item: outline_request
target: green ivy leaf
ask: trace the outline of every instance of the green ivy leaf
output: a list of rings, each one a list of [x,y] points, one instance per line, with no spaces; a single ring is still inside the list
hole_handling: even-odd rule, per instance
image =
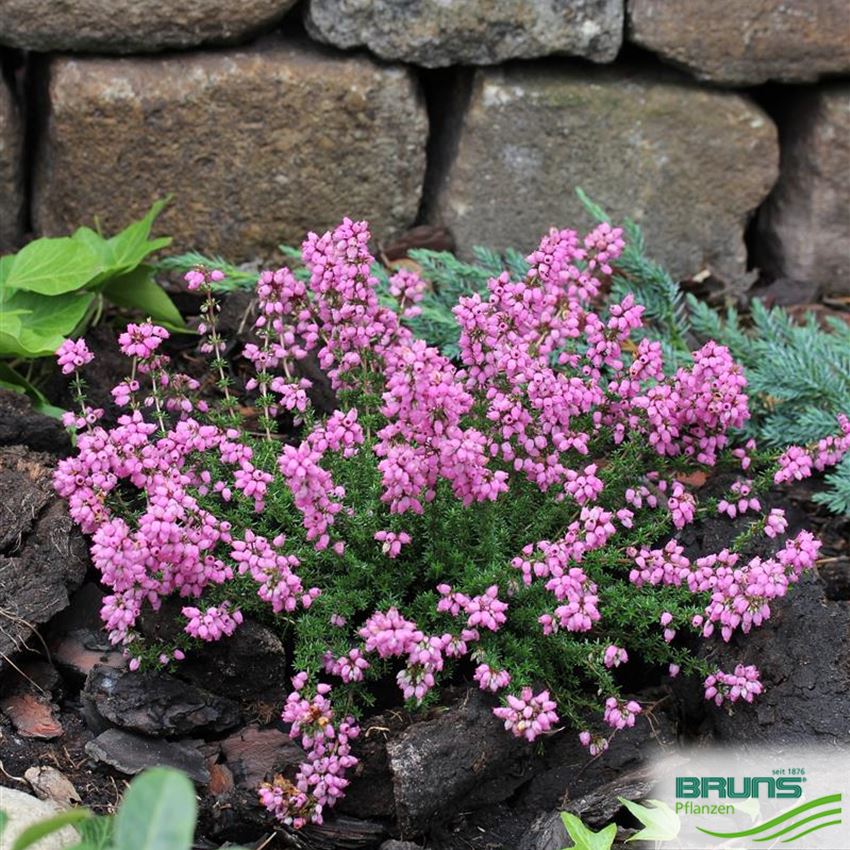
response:
[[[101,271],[101,261],[98,255],[84,242],[68,237],[55,238],[40,238],[30,243],[15,255],[6,275],[5,288],[30,291],[47,295],[57,295],[81,289]]]
[[[594,832],[584,825],[580,818],[568,812],[561,812],[561,819],[570,837],[574,843],[571,848],[564,848],[564,850],[610,850],[616,836],[617,828],[615,824],[611,824],[598,832]]]
[[[164,768],[154,768],[143,773],[131,782],[116,816],[114,824],[114,845],[122,850],[189,850],[192,843],[197,813],[197,806],[193,786],[189,779],[179,772]]]
[[[6,285],[10,270],[15,258],[15,254],[10,254],[6,255],[0,256],[0,303],[2,303],[5,295],[8,291]]]
[[[681,827],[681,822],[679,817],[666,802],[655,800],[646,800],[652,807],[643,806],[618,796],[619,800],[645,827],[626,841],[630,842],[639,840],[654,841],[665,841],[672,840],[678,837]]]
[[[82,226],[75,231],[70,238],[85,245],[96,255],[100,258],[104,268],[112,267],[113,263],[113,256],[107,240],[94,230],[86,226]]]
[[[0,309],[0,355],[2,355],[4,348],[8,344],[14,346],[17,339],[20,335],[22,325],[20,313],[9,311],[3,304],[3,309]],[[7,337],[10,342],[7,343]]]
[[[0,319],[0,356],[12,356],[35,357],[53,354],[66,337],[72,333],[83,320],[96,296],[92,293],[80,292],[71,292],[53,297],[20,290],[12,293],[3,306],[3,313]]]
[[[166,198],[155,202],[144,217],[130,225],[118,234],[107,240],[107,245],[111,255],[111,260],[110,264],[116,275],[129,271],[137,266],[150,254],[171,244],[171,237],[161,237],[151,240],[149,236],[154,221],[171,198]]]
[[[0,810],[0,836],[2,836],[8,822],[8,817],[5,812]]]
[[[22,832],[11,846],[11,850],[25,850],[46,836],[91,817],[91,812],[86,809],[79,808],[60,813],[56,815],[31,825]]]
[[[141,265],[133,270],[111,280],[105,285],[102,291],[105,297],[118,306],[137,309],[149,316],[156,321],[165,322],[174,327],[181,328],[185,325],[181,314],[168,294],[153,278],[153,268],[146,265]]]
[[[114,850],[112,842],[112,836],[114,817],[107,815],[100,815],[92,818],[80,824],[79,831],[83,842],[77,847],[71,848],[71,850]]]

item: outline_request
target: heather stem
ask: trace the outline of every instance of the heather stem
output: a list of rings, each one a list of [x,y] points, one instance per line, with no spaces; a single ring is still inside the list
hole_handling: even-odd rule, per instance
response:
[[[153,400],[156,418],[161,432],[164,434],[166,430],[165,418],[162,404],[163,400],[160,383],[164,370],[151,370],[151,397]]]
[[[91,426],[87,416],[86,406],[85,385],[78,371],[75,371],[73,380],[74,394],[74,399],[79,409],[81,417],[86,423],[86,429],[90,430]]]
[[[213,353],[213,364],[218,371],[219,379],[219,386],[223,391],[228,409],[232,408],[234,401],[230,392],[230,381],[225,372],[225,362],[222,356],[223,343],[217,329],[216,314],[219,306],[213,294],[211,285],[207,285],[205,289],[206,299],[204,305],[204,319],[207,324],[210,343]]]

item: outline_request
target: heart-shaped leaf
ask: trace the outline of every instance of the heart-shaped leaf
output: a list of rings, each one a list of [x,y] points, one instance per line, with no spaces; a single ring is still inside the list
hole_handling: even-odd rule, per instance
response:
[[[52,297],[20,290],[12,293],[6,301],[0,314],[0,356],[15,356],[32,357],[52,355],[68,335],[72,333],[83,320],[96,296],[92,293],[80,292],[71,292]]]
[[[115,818],[114,829],[114,845],[122,850],[189,850],[192,843],[197,813],[197,807],[193,785],[189,779],[179,772],[163,768],[155,768],[145,772],[132,781]]]
[[[88,244],[69,237],[55,238],[41,238],[30,243],[15,255],[7,274],[5,286],[9,290],[17,289],[49,295],[57,295],[78,290],[91,281],[101,270],[101,260]]]
[[[150,254],[171,244],[171,237],[161,237],[151,240],[149,236],[154,221],[168,202],[167,198],[155,202],[145,216],[108,240],[107,244],[111,255],[110,265],[116,274],[120,274],[136,267]]]
[[[611,824],[598,832],[593,832],[576,816],[568,812],[561,812],[561,819],[569,835],[573,842],[573,846],[563,850],[611,850],[617,830],[616,824]]]
[[[184,321],[179,311],[165,290],[154,280],[152,266],[142,265],[135,269],[111,280],[105,285],[102,291],[105,297],[118,306],[136,309],[153,319],[179,328],[184,326]]]
[[[642,840],[649,841],[665,841],[672,840],[678,837],[681,827],[680,818],[668,804],[662,801],[654,800],[647,800],[651,807],[643,806],[618,796],[620,802],[645,826],[627,840],[632,841]]]

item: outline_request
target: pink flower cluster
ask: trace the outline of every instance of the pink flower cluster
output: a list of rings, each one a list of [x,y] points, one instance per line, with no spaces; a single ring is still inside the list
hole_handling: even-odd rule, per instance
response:
[[[324,669],[326,673],[340,677],[344,683],[357,682],[362,681],[364,677],[364,671],[370,667],[369,663],[364,657],[360,649],[354,648],[345,655],[335,659],[332,653],[326,653]]]
[[[581,567],[568,565],[572,562],[581,562],[586,553],[602,547],[615,532],[611,514],[597,506],[593,508],[582,508],[579,519],[571,524],[563,538],[553,543],[546,540],[525,546],[521,555],[513,559],[512,566],[521,571],[525,585],[531,585],[534,578],[547,579],[545,586],[561,604],[555,608],[554,613],[541,615],[538,620],[547,636],[563,629],[573,632],[589,631],[600,618],[596,585],[591,582]],[[532,560],[536,548],[538,560]]]
[[[494,693],[506,687],[511,682],[511,677],[507,670],[494,671],[488,664],[483,663],[476,668],[473,679],[478,683],[481,690],[493,692]]]
[[[462,612],[467,614],[467,627],[474,630],[480,627],[496,632],[506,621],[506,616],[504,612],[508,609],[508,605],[498,599],[499,589],[497,585],[490,586],[484,593],[471,597],[459,592],[454,592],[450,585],[442,584],[436,588],[442,597],[438,603],[437,610],[443,612],[448,612],[453,616],[457,616]]]
[[[609,741],[606,737],[599,735],[594,736],[589,730],[583,730],[579,735],[579,739],[581,744],[589,749],[590,755],[594,757],[603,753],[609,748]]]
[[[64,375],[68,375],[74,373],[81,367],[87,364],[93,360],[94,356],[89,349],[84,339],[76,340],[66,339],[56,352],[58,365],[60,366]]]
[[[620,647],[613,645],[609,645],[605,651],[603,661],[607,668],[611,668],[616,667],[628,661],[628,654],[626,650]]]
[[[252,449],[239,441],[238,432],[201,424],[190,418],[181,419],[163,436],[155,437],[156,426],[143,420],[139,410],[119,418],[117,427],[107,431],[98,427],[78,437],[79,455],[61,461],[55,475],[56,490],[68,500],[72,518],[92,537],[91,556],[104,581],[115,592],[104,600],[103,616],[114,642],[127,643],[145,600],[156,608],[162,598],[175,592],[184,597],[199,597],[207,586],[232,580],[235,564],[241,573],[248,571],[260,586],[257,594],[276,610],[292,610],[297,597],[306,607],[319,591],[304,592],[296,573],[298,558],[273,552],[265,540],[247,532],[243,541],[233,541],[230,525],[199,506],[198,496],[213,492],[228,502],[238,490],[260,511],[272,475],[253,466]],[[146,505],[132,528],[113,508],[112,497],[124,485],[143,492]],[[232,483],[213,479],[208,471],[193,466],[192,458],[203,452],[216,453],[222,462],[235,468]],[[195,614],[188,615],[187,632],[205,639]],[[231,624],[219,627],[207,623],[206,634],[231,634]],[[231,560],[224,557],[219,546],[228,546]]]
[[[166,330],[149,322],[138,324],[128,324],[126,329],[118,338],[119,346],[123,354],[129,357],[145,361],[150,359],[159,348],[162,342],[171,336]]]
[[[251,577],[259,584],[257,595],[270,604],[274,613],[294,611],[299,601],[304,608],[309,608],[313,601],[321,593],[317,587],[305,592],[301,580],[296,571],[301,564],[297,556],[284,554],[279,550],[285,545],[286,537],[280,534],[270,544],[267,539],[247,529],[243,540],[233,540],[230,553],[237,565],[239,574],[250,573]]]
[[[243,621],[242,613],[237,610],[230,612],[230,603],[224,602],[217,606],[210,607],[203,611],[195,607],[189,606],[182,607],[182,613],[187,619],[186,632],[192,636],[208,642],[216,641],[225,636],[230,636]]]
[[[637,715],[642,711],[640,704],[633,700],[625,701],[612,696],[607,699],[605,703],[604,720],[610,726],[616,730],[620,730],[634,726]]]
[[[690,562],[676,538],[656,547],[642,525],[680,530],[697,518],[697,497],[675,476],[683,458],[711,467],[749,417],[743,372],[723,347],[710,342],[694,353],[693,362],[668,376],[660,343],[635,339],[644,311],[631,295],[603,310],[594,307],[623,248],[622,232],[604,223],[582,239],[572,230],[552,230],[529,257],[530,272],[517,282],[506,272],[488,282],[487,294],[462,298],[454,311],[461,337],[455,362],[413,335],[378,298],[367,224],[346,219],[331,233],[309,235],[302,247],[305,279],[284,268],[259,275],[256,339],[242,351],[253,371],[247,385],[250,403],[261,411],[258,435],[238,428],[239,404],[231,394],[212,292],[218,273],[197,268],[186,276],[188,286],[205,294],[202,349],[211,352],[225,400],[220,411],[208,411],[197,380],[169,371],[168,332],[149,322],[128,325],[118,340],[135,370],[112,391],[117,404],[130,408],[109,430],[99,425],[99,412],[83,407],[71,423],[83,427],[76,456],[60,462],[54,481],[74,520],[91,539],[92,560],[109,589],[101,612],[112,641],[132,650],[143,608],[158,609],[166,597],[180,598],[186,635],[201,643],[231,635],[259,597],[272,613],[316,619],[336,629],[307,672],[297,674],[282,717],[307,753],[293,782],[280,776],[260,789],[261,801],[284,822],[297,827],[317,822],[345,791],[356,724],[335,717],[322,675],[337,677],[346,693],[391,670],[405,699],[421,703],[451,663],[461,658],[481,690],[494,694],[515,686],[494,712],[514,735],[532,741],[558,724],[555,700],[508,663],[514,642],[529,639],[580,646],[589,672],[610,695],[615,669],[640,650],[615,620],[606,635],[608,574],[641,599],[662,584],[697,596],[705,611],[690,622],[702,634],[745,632],[770,616],[770,605],[816,560],[818,543],[804,531],[767,560],[724,551]],[[536,526],[532,515],[508,551],[463,571],[438,553],[431,577],[410,584],[410,573],[428,542],[416,538],[441,511],[488,517],[516,494],[552,508],[558,522]],[[789,450],[778,479],[787,480],[831,464],[850,448],[850,420],[841,418],[842,434],[807,449]],[[327,373],[341,408],[321,418],[311,408],[304,362],[310,356]],[[403,316],[414,317],[426,285],[415,273],[402,269],[389,282]],[[398,599],[437,589],[438,599],[413,621],[387,600],[388,576],[402,578]],[[604,720],[615,732],[634,725],[640,704],[612,695],[604,702]],[[748,481],[740,481],[720,509],[731,516],[762,509]],[[685,617],[672,603],[669,611],[649,605],[651,625],[670,643]],[[83,342],[67,342],[57,352],[63,372],[73,373],[92,359]],[[341,611],[331,610],[339,576],[364,579]],[[717,672],[712,697],[738,699],[742,685]],[[774,509],[759,527],[772,538],[785,533],[785,516]],[[272,433],[282,412],[299,427],[279,442]],[[580,739],[596,754],[610,739],[583,731]],[[758,463],[749,444],[736,454],[743,471]],[[326,575],[330,588],[310,586]]]
[[[294,739],[298,739],[306,753],[306,761],[300,765],[294,784],[278,776],[273,783],[264,783],[259,790],[260,803],[285,824],[300,828],[311,822],[321,825],[325,808],[330,807],[342,796],[349,783],[344,774],[359,761],[351,752],[351,741],[358,736],[360,730],[351,716],[337,722],[328,695],[332,688],[326,684],[317,684],[313,698],[306,697],[303,692],[308,680],[307,674],[302,672],[293,678],[293,690],[288,697],[282,716],[284,721],[291,724],[289,734]]]
[[[417,305],[421,302],[428,287],[427,283],[415,272],[409,269],[401,268],[389,279],[390,294],[397,299],[401,313],[404,318],[413,318],[421,314],[421,308]]]
[[[728,641],[737,628],[746,634],[752,627],[761,625],[771,614],[770,602],[785,595],[790,584],[796,582],[803,571],[814,567],[820,544],[810,532],[802,531],[769,559],[753,558],[743,565],[739,565],[740,555],[725,550],[699,558],[693,564],[684,554],[683,548],[673,539],[662,549],[628,550],[636,566],[630,571],[630,581],[635,584],[686,586],[694,593],[710,593],[710,600],[703,615],[697,617],[692,625],[701,628],[704,636],[710,637],[718,625],[724,640]],[[765,534],[774,537],[788,525],[782,510],[774,509],[766,521]],[[665,615],[661,625],[667,627],[670,620]],[[668,641],[674,635],[664,634]]]
[[[530,687],[523,687],[520,696],[508,695],[504,706],[494,709],[493,713],[504,722],[505,728],[516,736],[532,741],[541,734],[549,732],[559,719],[555,710],[556,704],[549,696],[549,692],[545,690],[535,695]]]
[[[850,417],[844,414],[839,414],[838,418],[839,432],[822,439],[808,447],[790,446],[779,459],[779,469],[773,478],[776,484],[808,478],[816,471],[820,472],[839,463],[850,450]]]
[[[727,514],[731,519],[748,511],[761,511],[761,502],[752,494],[752,481],[737,481],[731,485],[731,494],[728,498],[719,500],[717,507],[718,512]]]
[[[704,683],[705,691],[705,699],[714,701],[719,707],[726,701],[733,703],[740,699],[751,703],[756,695],[762,694],[763,686],[760,680],[760,671],[753,665],[738,664],[733,673],[726,673],[720,670],[707,677]]]
[[[396,533],[384,530],[380,530],[374,534],[374,539],[382,544],[382,550],[389,558],[393,559],[397,557],[401,552],[402,547],[409,544],[412,539],[410,535],[405,532]]]
[[[765,520],[764,534],[770,538],[775,538],[783,534],[787,530],[788,524],[784,511],[780,509],[774,508],[769,513]]]
[[[221,282],[225,276],[220,270],[214,270],[210,271],[204,268],[197,268],[191,270],[185,274],[184,278],[187,284],[187,289],[192,292],[197,291],[208,292],[211,288],[211,284]]]

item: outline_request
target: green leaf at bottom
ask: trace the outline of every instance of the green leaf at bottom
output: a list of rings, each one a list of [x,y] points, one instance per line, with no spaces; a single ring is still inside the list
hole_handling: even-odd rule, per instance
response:
[[[168,294],[153,278],[153,269],[146,265],[142,265],[132,271],[114,278],[104,285],[103,293],[110,301],[119,306],[139,310],[155,321],[166,322],[173,326],[184,327],[184,321],[178,309]]]
[[[25,850],[46,836],[91,817],[91,812],[86,809],[75,809],[63,812],[27,827],[18,837],[11,846],[11,850]]]
[[[584,825],[580,818],[568,812],[561,812],[561,819],[570,837],[574,843],[572,848],[564,848],[564,850],[610,850],[616,836],[617,828],[615,824],[610,824],[598,832],[594,832]]]
[[[618,796],[620,802],[644,825],[643,829],[626,840],[631,841],[643,840],[648,841],[665,841],[672,840],[678,837],[681,827],[681,822],[679,817],[666,802],[655,800],[646,800],[653,807],[643,806]]]
[[[164,768],[154,768],[143,773],[131,782],[114,822],[114,845],[121,850],[189,850],[192,844],[197,813],[197,806],[193,785],[187,777],[177,771]]]

